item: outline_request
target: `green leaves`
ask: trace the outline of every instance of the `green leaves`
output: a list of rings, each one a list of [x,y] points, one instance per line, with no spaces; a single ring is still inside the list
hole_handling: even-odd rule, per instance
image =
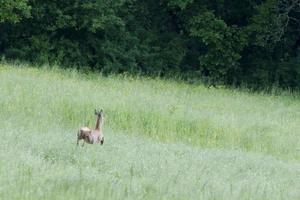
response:
[[[297,74],[295,65],[289,63],[298,63],[300,42],[300,0],[233,0],[229,1],[217,0],[120,0],[0,0],[0,54],[10,59],[20,59],[42,63],[46,62],[84,69],[90,69],[107,73],[134,73],[161,76],[169,75],[174,76],[181,75],[198,79],[208,79],[213,83],[221,82],[227,84],[268,85],[272,84],[296,87],[300,87],[295,81],[299,79],[293,75]]]
[[[194,0],[167,0],[167,2],[168,6],[172,8],[176,8],[179,7],[180,9],[184,9],[190,4],[194,2]]]
[[[279,1],[277,0],[267,0],[267,1],[260,5],[256,8],[257,12],[258,13],[251,18],[251,23],[248,27],[248,31],[253,34],[255,40],[254,42],[256,45],[264,47],[265,46],[273,46],[278,42],[280,41],[284,33],[284,16],[281,16],[280,13],[278,5]]]
[[[234,71],[238,65],[238,61],[241,57],[241,52],[245,45],[246,44],[244,38],[245,37],[240,29],[236,27],[231,27],[227,26],[225,22],[221,19],[217,19],[213,13],[209,11],[206,11],[194,17],[190,21],[190,35],[198,39],[202,43],[203,54],[199,57],[200,65],[201,70],[205,72],[219,81],[224,81],[227,75],[229,75],[229,71]]]
[[[113,1],[97,0],[99,1],[85,1],[83,2],[79,1],[78,6],[75,10],[74,14],[76,17],[79,24],[82,28],[86,28],[92,32],[94,32],[94,33],[98,30],[103,30],[106,28],[104,27],[113,26],[123,26],[124,24],[122,20],[116,15],[116,11],[118,11],[119,7],[122,6],[123,1],[121,0]]]
[[[28,0],[0,0],[0,23],[7,22],[15,23],[20,22],[21,19],[30,17],[30,11],[31,7],[28,4]]]

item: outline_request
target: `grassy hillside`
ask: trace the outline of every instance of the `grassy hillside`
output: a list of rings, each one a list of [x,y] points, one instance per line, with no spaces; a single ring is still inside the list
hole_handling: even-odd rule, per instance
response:
[[[1,129],[0,152],[0,199],[96,199],[161,199],[300,199],[300,96],[252,94],[233,90],[221,89],[209,89],[202,86],[194,86],[168,81],[127,77],[103,77],[99,75],[85,75],[72,71],[50,70],[46,69],[40,70],[32,68],[2,64],[0,68],[0,125]],[[76,146],[76,130],[82,125],[94,126],[95,122],[92,110],[97,107],[103,108],[105,113],[105,145],[87,145],[83,148]]]

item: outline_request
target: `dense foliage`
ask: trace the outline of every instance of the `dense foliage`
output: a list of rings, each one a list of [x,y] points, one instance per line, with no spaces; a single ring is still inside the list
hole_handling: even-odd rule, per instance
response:
[[[300,0],[152,0],[22,0],[0,0],[0,53],[7,58],[24,60],[43,63],[58,63],[66,67],[74,67],[92,70],[97,70],[107,73],[120,73],[124,72],[163,76],[176,74],[191,79],[201,79],[213,84],[225,84],[237,86],[244,85],[255,88],[265,88],[271,86],[279,86],[285,88],[300,89]]]

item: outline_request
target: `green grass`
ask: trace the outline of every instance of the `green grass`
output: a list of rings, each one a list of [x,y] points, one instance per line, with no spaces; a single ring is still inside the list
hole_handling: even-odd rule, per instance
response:
[[[207,88],[203,86],[188,85],[184,83],[154,79],[115,76],[105,77],[98,74],[84,75],[72,70],[66,71],[54,69],[36,69],[20,65],[0,64],[0,71],[0,199],[222,199],[300,199],[300,96],[283,93],[279,95],[256,94],[236,90]],[[82,125],[94,126],[95,122],[93,108],[103,108],[105,113],[105,145],[87,145],[83,148],[76,146],[76,131]]]

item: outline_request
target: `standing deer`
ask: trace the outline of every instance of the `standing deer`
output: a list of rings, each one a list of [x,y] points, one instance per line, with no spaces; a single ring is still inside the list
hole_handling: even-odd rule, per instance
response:
[[[95,129],[93,129],[86,127],[81,127],[78,132],[77,137],[77,145],[79,145],[79,140],[83,139],[84,140],[82,145],[83,147],[85,142],[91,144],[100,142],[100,143],[102,146],[104,142],[103,129],[103,110],[97,111],[95,108],[95,115],[97,116]]]

